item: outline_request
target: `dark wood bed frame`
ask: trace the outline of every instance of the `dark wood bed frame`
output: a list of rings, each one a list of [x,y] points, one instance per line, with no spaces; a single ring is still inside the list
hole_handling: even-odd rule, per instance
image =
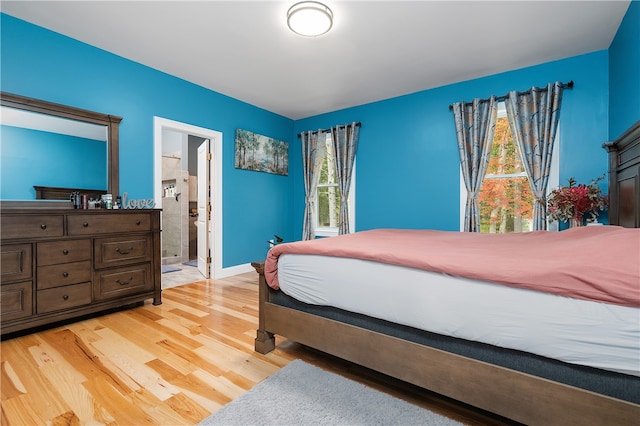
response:
[[[522,423],[534,425],[631,425],[640,422],[640,405],[503,367],[448,352],[327,318],[279,305],[272,298],[273,291],[266,284],[262,262],[252,263],[259,275],[259,327],[255,341],[255,351],[265,354],[275,349],[275,334],[457,400]],[[618,139],[604,145],[610,156],[610,210],[611,223],[640,228],[640,120]]]
[[[606,142],[603,146],[609,154],[609,223],[613,225],[640,228],[640,119],[615,141]]]

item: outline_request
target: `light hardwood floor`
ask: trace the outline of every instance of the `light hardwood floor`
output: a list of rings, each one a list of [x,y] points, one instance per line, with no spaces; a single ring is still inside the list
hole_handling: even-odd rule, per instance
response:
[[[286,340],[278,339],[276,350],[264,356],[253,351],[253,342],[257,325],[257,273],[248,273],[225,279],[200,281],[163,290],[163,305],[153,306],[149,301],[143,305],[4,340],[0,343],[1,379],[1,425],[73,425],[94,424],[117,425],[189,425],[197,423],[293,360],[300,359],[360,382],[469,425],[505,425],[504,421],[423,390]]]

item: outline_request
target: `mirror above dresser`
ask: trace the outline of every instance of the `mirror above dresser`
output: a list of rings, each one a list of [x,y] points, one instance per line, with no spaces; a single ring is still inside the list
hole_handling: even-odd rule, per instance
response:
[[[119,125],[121,117],[101,113],[0,91],[0,163],[0,207],[5,208],[19,207],[40,208],[69,208],[71,191],[80,191],[91,195],[103,193],[119,194]]]

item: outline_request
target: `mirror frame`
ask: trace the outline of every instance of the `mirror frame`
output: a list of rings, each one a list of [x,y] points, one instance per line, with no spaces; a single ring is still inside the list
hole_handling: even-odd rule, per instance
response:
[[[28,111],[64,118],[107,126],[107,168],[108,172],[107,183],[108,193],[119,195],[119,127],[122,117],[115,116],[46,101],[0,91],[0,105]],[[21,201],[4,200],[0,202],[3,207],[51,207],[51,203],[43,202],[47,200]],[[66,207],[66,203],[59,203]]]

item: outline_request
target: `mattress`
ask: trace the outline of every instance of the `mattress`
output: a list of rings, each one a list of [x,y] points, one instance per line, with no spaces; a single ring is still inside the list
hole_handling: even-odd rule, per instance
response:
[[[582,365],[640,377],[640,309],[577,299],[434,272],[364,260],[313,255],[283,254],[278,262],[278,273],[281,291],[305,303],[334,307],[380,319],[444,335],[527,352],[577,365]]]

